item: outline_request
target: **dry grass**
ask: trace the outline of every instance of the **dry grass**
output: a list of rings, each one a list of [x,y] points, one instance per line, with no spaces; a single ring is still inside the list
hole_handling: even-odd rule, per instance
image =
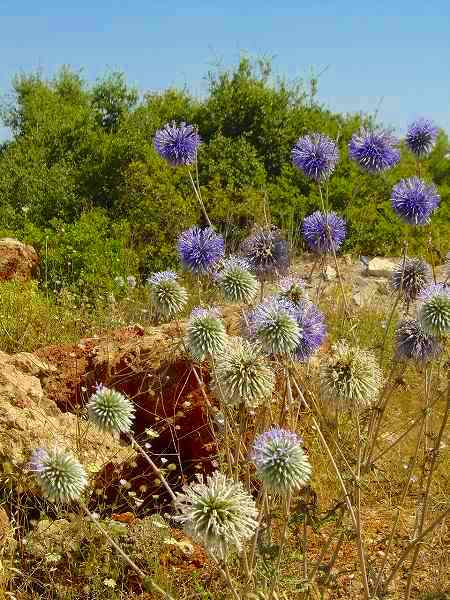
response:
[[[0,597],[13,600],[62,599],[102,600],[106,599],[141,600],[157,597],[141,591],[140,586],[109,546],[95,534],[81,514],[64,511],[54,513],[51,507],[17,495],[13,485],[3,485],[1,503],[13,510],[15,525],[18,529],[15,544],[4,542],[0,575]],[[307,590],[304,575],[303,521],[306,510],[309,515],[306,554],[308,572],[312,570],[321,552],[321,545],[335,528],[342,504],[342,493],[308,412],[300,413],[298,430],[304,439],[314,470],[310,488],[294,500],[298,510],[292,514],[289,526],[289,541],[283,552],[279,598],[320,598],[334,600],[363,597],[354,536],[350,523],[345,516],[332,543],[322,558],[315,583]],[[364,546],[368,557],[368,575],[373,579],[383,560],[392,524],[399,509],[399,525],[386,568],[387,573],[412,538],[424,461],[424,446],[420,445],[417,463],[405,502],[399,507],[409,462],[413,458],[419,425],[378,461],[374,470],[364,477],[361,487],[362,500],[361,515]],[[139,564],[178,599],[223,599],[230,597],[215,566],[197,546],[186,546],[187,541],[179,530],[165,530],[165,537],[157,527],[140,528],[132,521],[121,524],[109,518],[115,507],[105,511],[105,524],[132,556],[137,553]],[[344,318],[337,288],[329,287],[319,302],[326,315],[331,341],[345,337],[379,354],[384,338],[383,322],[387,320],[388,302],[358,309],[352,329]],[[420,415],[424,405],[424,372],[409,366],[398,380],[389,401],[378,438],[375,456],[386,448]],[[447,524],[444,520],[422,543],[410,598],[424,600],[442,600],[449,597]],[[354,422],[351,417],[341,417],[338,432],[320,401],[317,360],[313,359],[310,366],[301,369],[300,375],[309,398],[315,399],[323,415],[322,428],[346,481],[350,486],[356,462],[356,438]],[[431,392],[428,401],[433,407],[427,423],[427,446],[432,445],[446,406],[445,358],[433,367]],[[428,523],[447,507],[450,464],[447,430],[431,489]],[[399,600],[404,597],[410,558],[404,563],[385,598],[389,600]],[[115,306],[116,321],[133,322],[145,309],[145,302],[136,300],[132,305]],[[51,535],[51,519],[65,519],[62,538]],[[326,569],[341,532],[342,542],[331,574]],[[259,571],[262,582],[267,574],[265,560],[260,560]],[[239,581],[242,567],[236,562],[230,570]],[[387,350],[384,364],[386,375],[392,352]],[[279,528],[279,519],[274,515],[274,539]],[[387,336],[386,347],[392,348],[392,330]],[[42,515],[49,515],[48,528],[42,525]],[[40,520],[39,528],[30,527]]]

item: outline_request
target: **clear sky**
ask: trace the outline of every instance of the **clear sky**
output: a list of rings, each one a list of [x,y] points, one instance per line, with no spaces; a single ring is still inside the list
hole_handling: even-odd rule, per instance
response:
[[[319,99],[331,109],[344,112],[361,111],[373,113],[377,108],[380,118],[401,133],[412,118],[426,115],[450,133],[450,0],[374,0],[370,1],[324,0],[240,0],[141,1],[97,0],[58,1],[0,0],[0,94],[9,93],[12,75],[39,69],[50,78],[63,63],[82,70],[85,79],[94,80],[109,70],[125,71],[129,82],[143,91],[161,89],[171,85],[186,86],[198,97],[206,92],[205,74],[216,63],[226,66],[236,63],[242,51],[254,56],[273,56],[275,72],[290,79],[306,78],[327,68],[319,80]]]

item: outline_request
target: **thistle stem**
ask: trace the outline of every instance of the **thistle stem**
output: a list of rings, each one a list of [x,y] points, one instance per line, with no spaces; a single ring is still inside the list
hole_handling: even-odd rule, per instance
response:
[[[190,170],[188,170],[190,179],[193,189],[198,201],[208,226],[212,228],[212,225],[208,215],[201,196],[200,188],[197,189],[197,187],[192,176],[192,174]]]
[[[108,541],[121,557],[137,574],[144,582],[149,583],[151,590],[159,593],[168,600],[174,600],[174,597],[157,585],[151,577],[146,575],[115,541],[94,517],[87,507],[83,502],[79,501],[79,505],[94,525]]]
[[[132,434],[128,432],[128,436],[133,445],[135,445],[140,453],[151,467],[154,473],[162,483],[169,494],[173,502],[176,498],[174,493],[161,471],[153,461],[136,440]]]

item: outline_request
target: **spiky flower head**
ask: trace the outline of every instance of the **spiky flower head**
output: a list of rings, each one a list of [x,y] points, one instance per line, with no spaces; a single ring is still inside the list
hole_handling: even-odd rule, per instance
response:
[[[218,356],[212,379],[212,388],[216,396],[225,406],[234,407],[242,404],[251,409],[255,408],[271,398],[275,383],[274,373],[267,363],[258,343],[253,343],[239,337],[233,337],[228,340],[223,351]]]
[[[272,354],[288,354],[294,352],[299,340],[299,329],[296,318],[296,308],[294,304],[288,300],[276,296],[272,296],[265,299],[262,303],[258,304],[255,308],[249,315],[248,322],[250,334],[258,338],[265,350]]]
[[[147,280],[150,287],[150,294],[151,302],[158,314],[162,315],[163,317],[170,318],[174,316],[181,311],[186,304],[188,299],[188,292],[181,286],[177,280],[177,274],[171,271],[155,272]]]
[[[391,286],[395,291],[399,291],[407,303],[411,302],[415,300],[420,292],[429,282],[431,278],[431,269],[427,262],[418,258],[407,258],[398,263],[394,268],[391,279]]]
[[[329,136],[318,133],[304,136],[298,139],[292,150],[291,155],[292,161],[295,167],[300,170],[308,177],[316,181],[322,181],[327,179],[333,172],[339,159],[339,152],[336,143]]]
[[[391,201],[393,209],[399,217],[407,223],[413,225],[424,225],[428,223],[432,214],[436,209],[440,202],[440,196],[434,184],[425,182],[417,177],[411,177],[402,180],[394,186],[391,195]]]
[[[156,132],[154,139],[154,147],[160,156],[173,166],[189,165],[194,163],[196,159],[198,147],[201,142],[200,137],[194,127],[183,122],[178,126],[174,121],[167,124],[161,129]]]
[[[346,236],[346,225],[345,220],[334,212],[324,213],[316,211],[304,219],[301,232],[310,250],[319,254],[323,254],[338,250]]]
[[[118,391],[110,389],[101,384],[98,385],[95,393],[91,396],[87,406],[88,415],[90,419],[100,430],[112,433],[125,433],[131,430],[133,422],[135,409],[131,401]]]
[[[258,514],[255,503],[251,495],[246,492],[242,484],[229,479],[224,475],[216,471],[212,475],[208,476],[205,483],[203,477],[199,475],[199,482],[184,487],[184,494],[178,493],[175,506],[180,513],[175,519],[183,524],[184,531],[195,541],[203,545],[210,556],[218,560],[223,560],[233,551],[241,551],[244,545],[255,533],[258,525]]]
[[[250,456],[251,460],[255,463],[257,475],[271,491],[284,495],[306,485],[311,477],[311,466],[302,446],[302,441],[295,433],[278,428],[272,428],[257,437],[253,445]]]
[[[281,279],[278,284],[281,290],[281,296],[291,301],[295,305],[299,304],[303,300],[308,298],[308,294],[306,288],[306,282],[302,278],[295,276],[288,276]]]
[[[339,341],[332,348],[331,354],[324,361],[321,367],[320,378],[322,395],[340,410],[360,410],[370,407],[379,394],[382,380],[382,373],[374,356],[371,352],[353,346],[349,346],[346,341]]]
[[[288,271],[290,262],[287,242],[282,236],[279,230],[276,227],[266,228],[259,227],[247,238],[241,243],[241,251],[249,263],[252,270],[261,281],[268,280],[282,275]]]
[[[370,173],[378,173],[389,169],[396,165],[400,159],[400,153],[397,148],[398,142],[390,133],[381,130],[375,131],[369,131],[365,129],[361,129],[358,133],[355,133],[352,137],[348,147],[350,158],[359,164],[362,169]]]
[[[180,258],[184,267],[196,274],[204,274],[210,272],[214,265],[224,257],[224,238],[211,227],[202,228],[195,226],[186,230],[179,236],[177,245]]]
[[[237,302],[250,303],[256,295],[258,288],[258,283],[254,274],[250,272],[250,266],[247,260],[241,257],[232,256],[222,261],[221,267],[216,276],[216,278],[223,293],[225,300],[232,302]]]
[[[420,118],[409,125],[405,140],[408,147],[418,158],[423,157],[431,152],[435,144],[438,133],[438,130],[431,120]]]
[[[295,352],[295,357],[301,361],[307,361],[312,355],[321,345],[326,335],[326,328],[324,315],[313,303],[308,300],[298,301],[296,308],[296,320],[299,330],[299,337]]]
[[[54,501],[67,502],[79,499],[88,483],[86,474],[81,464],[69,453],[56,449],[49,450],[41,448],[37,448],[33,453],[30,460],[30,469],[34,474],[45,496]]]
[[[224,347],[226,339],[226,333],[224,324],[220,318],[217,309],[197,307],[192,310],[187,326],[186,334],[186,340],[187,346],[194,360],[201,362],[207,357],[214,356],[222,351]]]
[[[432,335],[441,336],[450,333],[450,286],[442,283],[437,284],[433,284],[423,289],[418,298],[420,302],[418,312],[420,323],[424,331]]]
[[[441,352],[441,348],[436,338],[424,331],[419,322],[413,319],[406,319],[399,323],[395,332],[395,337],[396,355],[398,359],[411,360],[422,363],[432,360]]]

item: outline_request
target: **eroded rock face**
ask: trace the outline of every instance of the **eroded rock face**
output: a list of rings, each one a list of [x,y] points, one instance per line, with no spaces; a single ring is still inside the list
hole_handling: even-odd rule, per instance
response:
[[[0,463],[11,472],[16,473],[22,490],[27,490],[32,483],[31,478],[25,476],[25,467],[32,451],[38,447],[52,447],[56,445],[74,453],[84,465],[89,465],[91,470],[100,470],[107,462],[120,463],[134,457],[134,450],[125,446],[108,434],[103,434],[72,413],[62,413],[55,403],[47,397],[42,385],[54,373],[55,368],[43,362],[33,354],[23,353],[11,356],[0,352]]]
[[[25,282],[31,279],[37,272],[39,261],[38,255],[33,247],[25,244],[13,238],[0,238],[0,281],[7,281],[12,280]]]

